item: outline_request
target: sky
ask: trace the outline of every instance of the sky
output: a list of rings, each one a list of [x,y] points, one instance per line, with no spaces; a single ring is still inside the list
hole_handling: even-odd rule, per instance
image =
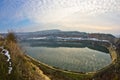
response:
[[[120,0],[0,0],[0,32],[7,32],[8,30],[12,30],[18,32],[26,32],[37,31],[53,29],[58,29],[66,31],[76,31],[94,33],[110,33],[116,35],[120,34],[119,32],[120,30]]]

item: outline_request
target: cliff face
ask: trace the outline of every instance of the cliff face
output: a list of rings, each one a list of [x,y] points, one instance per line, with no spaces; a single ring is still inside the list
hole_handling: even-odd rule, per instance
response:
[[[114,58],[114,59],[110,65],[97,72],[94,76],[94,79],[97,80],[120,80],[120,39],[118,39],[115,43],[116,47],[111,47],[110,50],[111,54],[113,54],[112,58],[113,56]]]
[[[117,49],[118,47],[120,50],[120,37],[116,42]]]
[[[120,38],[117,40],[117,42],[116,42],[116,50],[118,52],[118,58],[120,58]],[[119,59],[120,60],[120,59]]]

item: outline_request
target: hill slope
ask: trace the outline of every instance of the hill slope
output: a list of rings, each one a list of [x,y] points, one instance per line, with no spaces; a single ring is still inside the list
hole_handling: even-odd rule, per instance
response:
[[[4,54],[1,53],[2,49],[1,47],[0,52],[0,80],[50,80],[49,77],[48,77],[45,75],[43,73],[38,67],[31,62],[29,58],[25,57],[25,56],[19,47],[16,42],[11,41],[7,40],[5,45],[4,48],[9,51],[10,57],[11,55],[11,60],[10,60],[11,62],[12,70],[10,74],[8,72],[8,68],[9,66],[7,60],[6,62],[7,58]],[[3,46],[5,39],[4,41],[0,40],[0,46]]]

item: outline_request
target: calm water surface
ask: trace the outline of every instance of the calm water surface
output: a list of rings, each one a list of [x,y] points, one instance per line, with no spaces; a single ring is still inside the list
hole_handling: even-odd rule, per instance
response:
[[[33,47],[28,46],[24,47],[27,52],[27,54],[38,60],[47,64],[51,66],[52,66],[63,69],[72,71],[83,72],[89,72],[98,70],[102,68],[111,63],[111,58],[109,54],[107,53],[102,52],[90,49],[86,47],[84,48],[77,48],[63,47],[59,47],[55,48],[51,47]]]

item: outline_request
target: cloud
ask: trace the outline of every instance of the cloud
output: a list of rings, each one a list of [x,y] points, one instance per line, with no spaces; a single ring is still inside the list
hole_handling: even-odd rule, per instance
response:
[[[82,27],[79,27],[83,25],[87,27],[83,29],[85,30],[83,31],[88,31],[87,29],[88,25],[90,29],[94,31],[96,29],[96,30],[101,29],[99,30],[100,32],[102,28],[105,29],[103,30],[104,32],[108,29],[108,30],[114,27],[113,26],[113,25],[117,27],[117,29],[120,29],[120,27],[117,25],[120,25],[119,20],[120,22],[120,0],[11,0],[5,0],[1,3],[0,2],[0,23],[7,26],[6,23],[9,26],[10,23],[17,25],[16,24],[27,19],[31,22],[32,22],[37,25],[33,25],[31,26],[29,25],[24,29],[28,30],[29,28],[30,32],[32,30],[51,29],[53,28],[64,29],[69,29],[68,27],[75,29],[73,26],[78,26],[76,29],[77,30],[82,30]],[[93,29],[92,25],[93,26],[97,26],[97,27]],[[107,27],[107,28],[103,28],[103,27],[106,27]],[[2,5],[4,6],[1,7],[1,5]],[[25,27],[24,25],[23,28]],[[36,26],[35,28],[33,27]],[[72,25],[73,27],[71,27]],[[111,26],[109,27],[107,26]],[[52,27],[53,26],[55,27]],[[101,28],[98,28],[99,27]]]
[[[119,12],[120,10],[120,1],[118,0],[33,0],[35,1],[31,0],[27,0],[25,4],[22,7],[23,12],[25,16],[31,19],[32,19],[37,22],[46,22],[44,23],[49,22],[47,23],[52,22],[53,22],[61,20],[66,17],[75,13],[80,13],[82,16],[82,14],[87,15],[96,15],[105,13],[114,12]]]
[[[66,17],[71,15],[75,13],[79,13],[81,15],[96,15],[105,13],[114,12],[120,12],[120,1],[118,0],[26,0],[28,1],[22,0],[11,0],[13,1],[9,0],[4,0],[2,4],[4,5],[0,10],[1,14],[0,12],[0,17],[4,17],[6,16],[12,18],[14,18],[12,17],[19,19],[17,20],[21,19],[28,18],[34,21],[40,23],[38,22],[50,23],[48,22],[53,22],[61,20]]]
[[[35,0],[36,1],[30,0],[25,4],[23,8],[24,8],[26,16],[32,20],[38,23],[46,23],[47,25],[40,26],[35,28],[32,27],[31,30],[35,29],[39,30],[40,29],[49,29],[56,28],[66,30],[75,30],[91,32],[104,32],[109,33],[114,32],[112,33],[118,32],[118,31],[120,28],[118,27],[120,19],[119,14],[117,16],[113,14],[115,14],[120,12],[120,1],[118,0],[83,0],[48,0],[44,0],[40,2],[41,1]],[[62,26],[58,26],[52,27],[54,23]],[[114,28],[116,24],[117,28]]]

